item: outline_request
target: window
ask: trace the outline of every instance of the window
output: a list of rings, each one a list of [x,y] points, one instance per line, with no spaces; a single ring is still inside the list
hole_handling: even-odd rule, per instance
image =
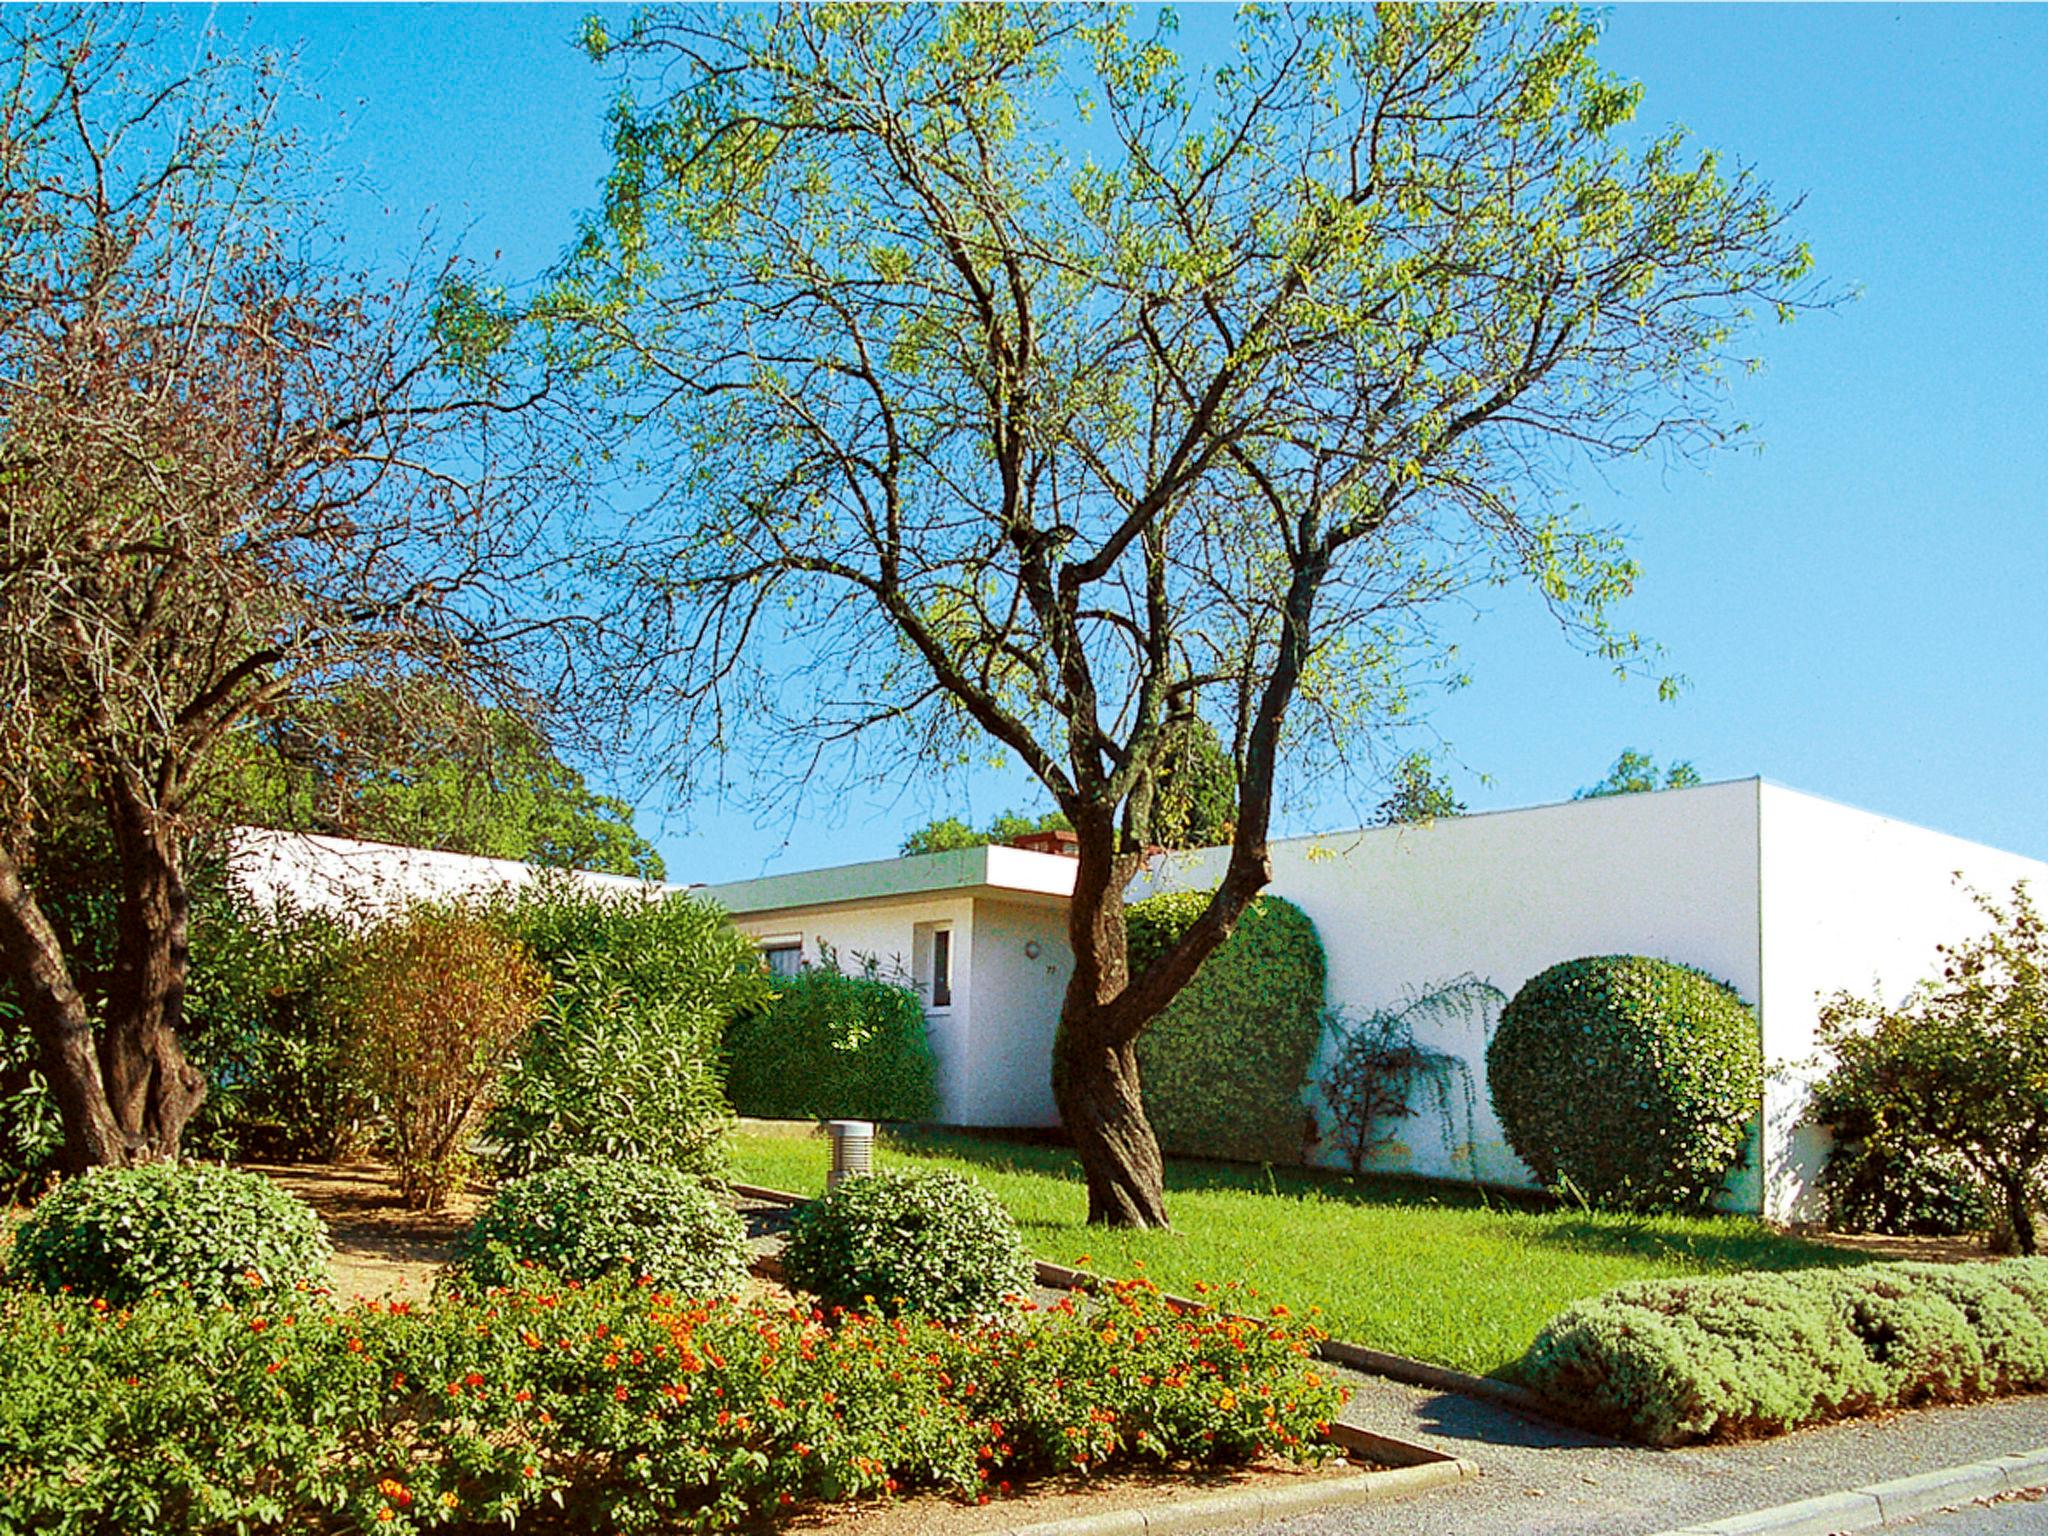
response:
[[[933,1008],[948,1008],[952,1003],[951,970],[951,933],[949,928],[938,928],[933,931],[931,947],[932,965],[930,994]]]
[[[786,978],[796,976],[802,968],[803,954],[801,937],[771,937],[760,941],[759,948],[769,974],[774,977]]]

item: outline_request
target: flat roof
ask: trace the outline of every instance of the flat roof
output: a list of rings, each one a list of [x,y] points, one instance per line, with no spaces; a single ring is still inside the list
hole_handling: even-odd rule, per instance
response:
[[[1001,845],[986,845],[937,853],[876,860],[700,887],[694,890],[734,915],[941,894],[976,894],[1066,898],[1072,893],[1077,861],[1067,856],[1028,851]]]

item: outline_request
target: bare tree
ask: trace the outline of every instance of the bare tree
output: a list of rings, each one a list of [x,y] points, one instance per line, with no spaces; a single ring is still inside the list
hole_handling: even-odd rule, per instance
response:
[[[279,120],[284,78],[273,60],[222,60],[209,37],[179,37],[190,72],[164,73],[156,20],[131,12],[32,10],[0,16],[0,23],[0,732],[0,965],[25,1011],[63,1119],[71,1167],[171,1155],[204,1087],[180,1048],[189,901],[183,848],[210,774],[235,757],[242,735],[299,691],[426,670],[520,698],[512,645],[540,621],[507,605],[547,558],[528,418],[457,354],[468,338],[434,326],[430,300],[448,273],[426,267],[377,283],[338,264],[308,192],[310,162]],[[111,968],[88,984],[51,921],[39,846],[65,814],[95,817],[111,849],[119,890]]]
[[[1725,437],[1716,378],[1749,311],[1797,304],[1809,262],[1758,180],[1669,135],[1633,136],[1637,90],[1598,71],[1591,20],[1532,8],[1244,10],[1210,67],[1185,58],[1164,13],[1139,37],[1119,10],[915,6],[661,12],[587,42],[624,76],[608,193],[546,313],[610,384],[665,492],[646,525],[635,579],[678,709],[686,776],[745,743],[757,782],[781,762],[798,785],[829,760],[855,772],[970,760],[992,741],[1035,774],[1078,834],[1070,981],[1055,1046],[1053,1088],[1088,1175],[1091,1220],[1163,1225],[1162,1162],[1142,1109],[1134,1043],[1268,881],[1267,831],[1283,781],[1343,770],[1346,750],[1404,711],[1447,601],[1481,583],[1527,583],[1588,648],[1627,668],[1643,651],[1608,615],[1635,575],[1616,539],[1550,509],[1562,472],[1579,456],[1702,451]],[[1202,919],[1141,975],[1128,975],[1123,897],[1153,837],[1162,752],[1190,720],[1211,725],[1235,761],[1238,794],[1227,867]]]

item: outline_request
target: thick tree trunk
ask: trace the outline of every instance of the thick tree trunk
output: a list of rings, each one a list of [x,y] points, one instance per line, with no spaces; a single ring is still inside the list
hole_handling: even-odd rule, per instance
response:
[[[1126,1227],[1167,1227],[1162,1155],[1142,1104],[1135,1043],[1137,1033],[1106,1007],[1124,992],[1129,974],[1123,896],[1137,862],[1125,856],[1102,857],[1085,849],[1078,863],[1075,892],[1069,909],[1070,939],[1075,959],[1053,1047],[1053,1090],[1062,1123],[1073,1140],[1088,1182],[1090,1223]]]
[[[127,798],[117,788],[108,793],[123,879],[114,966],[110,978],[99,1054],[108,1103],[135,1161],[176,1157],[183,1130],[204,1098],[204,1078],[185,1058],[179,1040],[186,983],[190,903],[182,871],[182,851],[175,826],[148,806]]]
[[[2038,1253],[2037,1235],[2032,1206],[2032,1191],[2028,1181],[2023,1178],[2004,1177],[2000,1181],[2006,1207],[2006,1214],[2020,1254],[2032,1257]]]
[[[69,1171],[126,1161],[127,1143],[109,1105],[100,1073],[89,1012],[67,965],[58,936],[23,879],[12,855],[0,848],[0,963],[16,986],[39,1053],[41,1067],[57,1103],[65,1139],[65,1163]]]

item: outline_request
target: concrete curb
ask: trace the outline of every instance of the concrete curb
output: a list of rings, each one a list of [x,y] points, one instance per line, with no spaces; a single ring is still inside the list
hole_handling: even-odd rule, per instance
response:
[[[1568,1424],[1555,1407],[1523,1387],[1492,1377],[1484,1377],[1336,1339],[1327,1339],[1317,1346],[1317,1358],[1410,1385],[1482,1399],[1508,1410],[1545,1424]],[[1091,1291],[1106,1283],[1101,1275],[1042,1260],[1034,1260],[1037,1282],[1052,1289]],[[807,1203],[809,1197],[755,1185],[733,1184],[727,1187],[744,1198],[795,1205]],[[755,1272],[765,1278],[780,1279],[780,1266],[771,1259],[756,1259]],[[1211,1304],[1169,1294],[1164,1298],[1186,1308],[1211,1310]]]
[[[1411,1443],[1342,1425],[1332,1425],[1330,1438],[1349,1452],[1382,1463],[1382,1469],[1290,1487],[1262,1488],[1254,1485],[1206,1497],[1183,1499],[1146,1508],[1126,1508],[1001,1528],[989,1536],[1155,1536],[1227,1526],[1262,1525],[1279,1520],[1411,1495],[1480,1475],[1476,1464]]]
[[[1828,1536],[1894,1526],[1913,1517],[1980,1499],[2048,1483],[2048,1448],[1954,1467],[1680,1528],[1662,1536]]]

